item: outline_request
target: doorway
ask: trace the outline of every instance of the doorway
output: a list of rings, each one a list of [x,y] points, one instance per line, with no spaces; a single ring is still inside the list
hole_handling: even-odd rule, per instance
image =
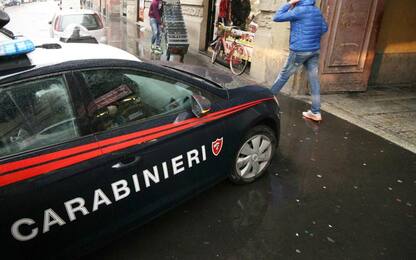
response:
[[[321,69],[321,92],[359,91],[363,91],[367,90],[368,83],[375,54],[376,40],[378,30],[380,26],[383,7],[383,0],[322,0],[321,8],[329,26],[329,31],[325,35],[322,42],[320,67]]]
[[[207,27],[207,34],[205,40],[205,51],[207,51],[210,44],[213,40],[214,39],[216,12],[216,0],[208,0],[208,8]]]

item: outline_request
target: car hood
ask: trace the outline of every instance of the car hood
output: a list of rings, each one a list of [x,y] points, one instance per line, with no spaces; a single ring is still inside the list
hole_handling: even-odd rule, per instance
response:
[[[229,90],[229,94],[230,100],[234,99],[235,100],[239,100],[239,102],[243,103],[255,100],[268,98],[272,98],[274,96],[268,88],[257,85],[247,85],[249,86],[245,86],[238,88]]]
[[[240,102],[242,103],[254,100],[273,97],[272,94],[268,88],[257,85],[257,83],[251,80],[246,79],[242,76],[237,76],[233,75],[230,71],[219,68],[211,67],[208,70],[207,67],[193,65],[189,65],[181,63],[177,63],[161,61],[153,62],[154,63],[164,66],[183,71],[186,73],[198,76],[207,80],[215,83],[226,89],[228,93],[228,99],[233,100],[238,103]]]

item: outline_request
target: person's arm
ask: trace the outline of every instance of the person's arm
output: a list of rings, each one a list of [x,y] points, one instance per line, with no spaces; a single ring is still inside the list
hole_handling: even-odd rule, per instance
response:
[[[152,1],[149,8],[149,12],[148,13],[150,18],[151,18],[155,15],[154,14],[153,11],[154,13],[153,7],[154,3],[153,5],[153,1]]]
[[[273,21],[278,22],[294,21],[294,20],[298,19],[298,15],[300,15],[296,12],[295,5],[300,1],[298,0],[291,0],[291,1],[284,5],[278,10],[276,12],[273,18]]]
[[[159,2],[155,2],[154,8],[155,18],[156,19],[158,24],[160,25],[161,23],[161,9],[160,11],[159,6],[161,2],[161,1]]]

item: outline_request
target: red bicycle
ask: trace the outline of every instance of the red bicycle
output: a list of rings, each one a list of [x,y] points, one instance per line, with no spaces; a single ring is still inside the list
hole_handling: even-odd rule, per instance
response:
[[[236,41],[240,38],[239,30],[236,29],[236,27],[228,26],[224,26],[224,23],[219,23],[217,27],[217,38],[211,45],[212,49],[212,53],[211,62],[214,63],[216,62],[218,57],[220,57],[228,63],[231,70],[233,74],[237,75],[241,75],[245,70],[247,66],[248,62],[248,54],[245,48],[240,44]]]

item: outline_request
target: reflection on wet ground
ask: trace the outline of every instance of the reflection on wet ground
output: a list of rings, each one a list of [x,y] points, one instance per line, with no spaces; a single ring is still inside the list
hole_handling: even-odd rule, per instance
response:
[[[308,259],[414,259],[416,255],[416,213],[415,209],[416,187],[416,155],[329,114],[324,114],[324,122],[318,124],[302,119],[301,112],[308,108],[306,104],[281,96],[282,124],[280,146],[268,175],[251,185],[237,186],[225,181],[170,212],[114,242],[89,256],[110,259],[122,258],[157,259],[288,259],[296,257]]]
[[[176,55],[171,55],[170,60],[167,62],[165,41],[162,39],[162,47],[164,51],[163,55],[152,54],[150,41],[151,37],[151,31],[142,27],[140,30],[137,25],[127,22],[122,19],[113,18],[106,21],[107,35],[109,45],[123,49],[135,55],[144,61],[178,68],[185,71],[191,72],[215,82],[219,83],[223,86],[229,88],[234,88],[246,84],[255,84],[246,77],[236,76],[231,73],[228,68],[218,64],[214,65],[210,63],[210,60],[200,54],[190,49],[185,56],[184,62],[180,63],[180,56]]]
[[[150,41],[151,37],[151,30],[140,27],[135,24],[126,21],[122,18],[112,18],[106,20],[106,25],[108,44],[112,46],[120,48],[139,57],[140,59],[148,61],[158,61],[162,60],[166,61],[166,57],[165,52],[161,55],[156,54],[151,52],[151,45]],[[179,61],[179,57],[173,54],[172,59],[174,61]],[[186,63],[192,62],[190,61],[194,59],[188,59]],[[162,40],[162,45],[164,42]]]

